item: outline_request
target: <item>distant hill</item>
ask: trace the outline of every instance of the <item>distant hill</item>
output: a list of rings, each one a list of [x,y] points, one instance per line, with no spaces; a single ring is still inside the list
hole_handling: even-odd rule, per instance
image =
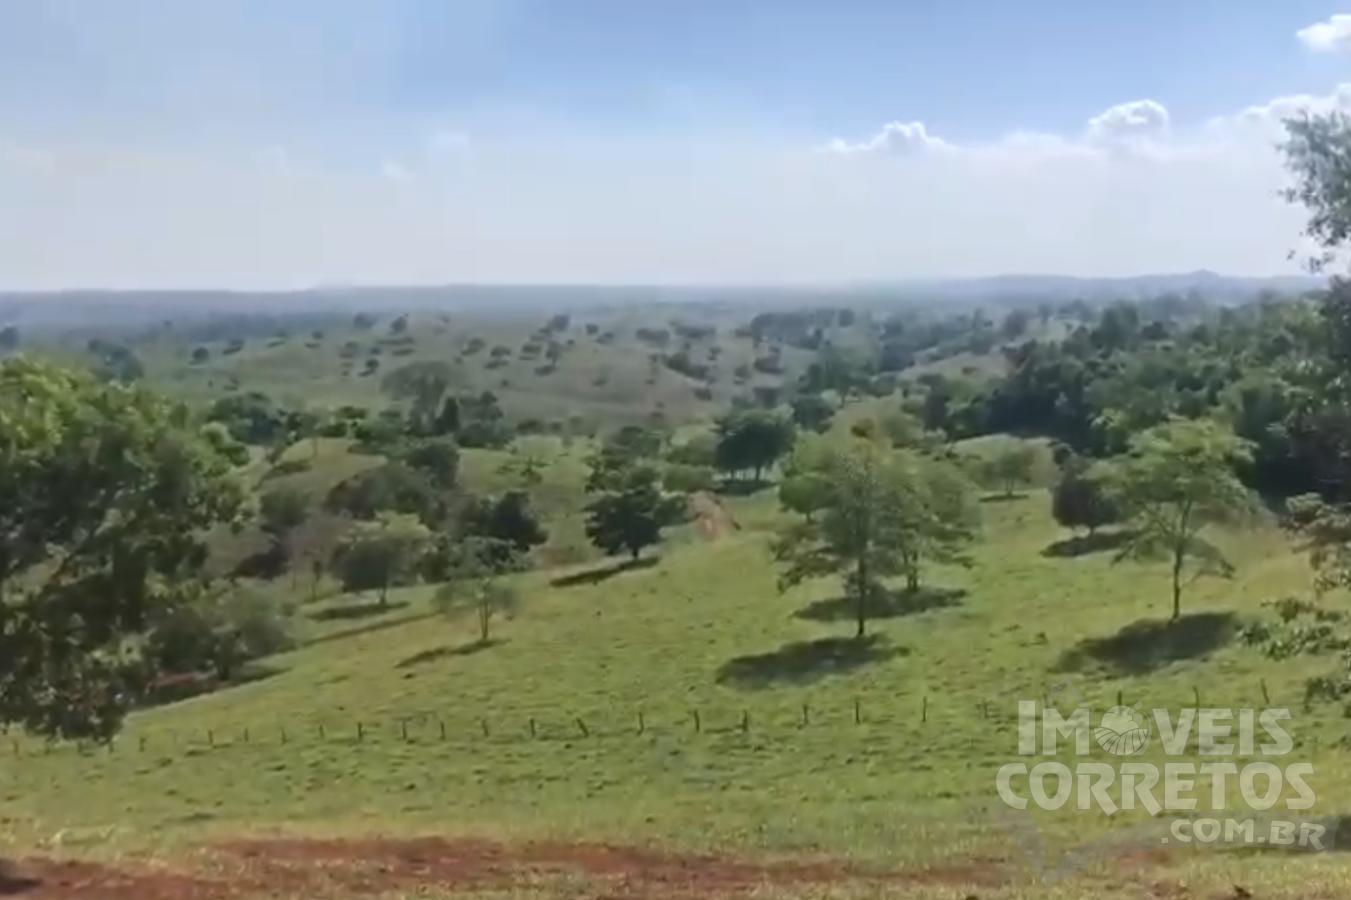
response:
[[[170,290],[79,290],[52,292],[0,292],[0,325],[15,324],[32,328],[145,324],[167,318],[188,319],[245,314],[268,315],[328,311],[444,309],[531,313],[540,311],[648,304],[720,303],[762,307],[875,303],[922,304],[932,302],[1009,305],[1082,299],[1091,302],[1152,297],[1165,293],[1197,293],[1216,303],[1234,303],[1254,299],[1262,293],[1298,294],[1322,286],[1326,280],[1309,276],[1239,277],[1198,270],[1190,273],[1098,278],[1030,274],[961,279],[923,279],[817,286],[706,286],[468,285],[327,287],[290,291]]]

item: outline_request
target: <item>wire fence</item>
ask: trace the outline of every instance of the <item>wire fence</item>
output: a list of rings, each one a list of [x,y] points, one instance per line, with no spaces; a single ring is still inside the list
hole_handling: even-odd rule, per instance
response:
[[[920,737],[942,738],[953,726],[976,724],[985,735],[1018,728],[1017,702],[984,700],[956,702],[924,694],[902,702],[860,696],[835,702],[772,707],[692,705],[682,711],[666,705],[654,712],[639,706],[626,713],[497,713],[468,716],[459,711],[446,715],[428,711],[364,716],[344,712],[291,721],[215,722],[189,728],[134,729],[103,742],[48,740],[10,733],[0,743],[0,759],[69,754],[157,754],[190,753],[256,746],[385,745],[394,742],[412,747],[497,743],[594,741],[644,737],[684,737],[740,735],[764,738],[824,729],[834,732],[892,727]],[[1037,700],[1046,708],[1068,710],[1085,704],[1072,692],[1053,687]],[[1202,690],[1194,686],[1180,707],[1203,708]],[[1263,679],[1253,697],[1270,707],[1272,698]],[[1116,706],[1127,705],[1123,691],[1116,691]],[[962,729],[953,736],[967,739],[970,733]]]

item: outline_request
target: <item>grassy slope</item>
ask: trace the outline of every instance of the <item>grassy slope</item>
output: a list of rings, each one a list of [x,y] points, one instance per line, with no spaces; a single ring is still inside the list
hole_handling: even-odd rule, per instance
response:
[[[718,683],[719,669],[735,657],[771,653],[793,642],[851,633],[849,623],[804,621],[793,612],[837,590],[827,583],[779,596],[764,545],[777,514],[768,494],[729,503],[743,528],[713,543],[681,534],[656,566],[569,587],[550,586],[542,572],[522,580],[528,606],[516,620],[497,624],[497,645],[469,653],[472,626],[427,617],[357,633],[313,645],[272,661],[284,671],[262,681],[134,716],[114,753],[21,746],[22,758],[0,760],[0,791],[12,839],[27,845],[56,834],[96,835],[99,848],[148,848],[275,825],[317,831],[422,831],[570,835],[746,850],[820,849],[878,860],[929,859],[986,852],[1013,854],[993,790],[994,770],[1015,755],[1014,704],[1059,689],[1107,707],[1118,690],[1144,706],[1190,706],[1195,688],[1207,705],[1262,705],[1258,680],[1265,679],[1274,703],[1298,707],[1304,677],[1332,666],[1330,659],[1306,658],[1276,664],[1237,644],[1137,673],[1058,671],[1061,657],[1085,636],[1108,636],[1128,622],[1164,614],[1167,578],[1162,566],[1113,567],[1104,553],[1067,560],[1042,556],[1043,547],[1066,536],[1048,519],[1046,494],[984,505],[989,521],[973,569],[934,573],[933,582],[969,591],[959,604],[875,623],[896,655],[849,669],[817,668],[794,679],[787,663],[762,687]],[[1265,530],[1225,540],[1240,568],[1235,581],[1199,581],[1186,596],[1186,611],[1257,612],[1263,600],[1304,589],[1308,573],[1277,533]],[[1339,710],[1324,707],[1296,716],[1297,759],[1314,761],[1320,814],[1342,812],[1351,800],[1351,772],[1335,742],[1347,732]],[[1210,869],[1239,866],[1247,883],[1282,883],[1291,867],[1310,879],[1334,862],[1271,857],[1212,859]],[[1067,842],[1112,826],[1092,813],[1045,816],[1045,831]],[[431,587],[398,591],[402,616],[425,611]],[[406,720],[411,742],[401,740],[399,720]],[[856,698],[865,722],[852,722]],[[639,710],[647,731],[635,734]]]
[[[189,362],[193,344],[170,332],[144,336],[133,348],[145,364],[147,381],[171,393],[203,403],[228,394],[231,389],[264,391],[287,404],[328,407],[349,403],[377,407],[389,401],[379,390],[383,375],[401,365],[422,360],[442,360],[457,363],[461,390],[493,390],[513,417],[563,422],[576,415],[592,426],[641,421],[657,410],[676,423],[710,417],[758,384],[779,384],[783,378],[755,373],[742,385],[732,375],[739,365],[749,366],[757,354],[749,339],[732,334],[747,319],[744,311],[659,306],[577,312],[568,330],[553,336],[567,346],[554,372],[542,375],[536,371],[546,360],[520,358],[519,350],[546,321],[546,315],[439,314],[427,313],[410,315],[411,353],[400,356],[388,341],[388,317],[371,330],[355,329],[347,319],[334,318],[317,342],[304,332],[282,341],[264,337],[249,338],[240,352],[224,355],[225,340],[202,344],[211,354],[203,365]],[[633,333],[640,327],[668,327],[672,320],[717,327],[716,336],[693,343],[690,355],[695,363],[711,363],[717,371],[710,400],[694,396],[701,383],[651,362],[651,353],[677,351],[683,342],[675,335],[664,350],[641,342]],[[812,357],[806,352],[785,346],[782,351],[787,378],[795,377]],[[489,368],[490,350],[499,344],[513,351],[504,367]],[[615,334],[613,342],[603,343],[585,332],[588,322]],[[379,370],[363,376],[365,362],[379,345]],[[486,342],[478,353],[460,355],[471,337]],[[353,360],[344,359],[340,350],[350,341],[361,345]]]

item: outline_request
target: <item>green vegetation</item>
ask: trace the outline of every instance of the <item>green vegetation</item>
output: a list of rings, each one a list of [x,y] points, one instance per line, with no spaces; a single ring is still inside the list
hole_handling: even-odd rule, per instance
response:
[[[907,867],[898,892],[1005,898],[1183,893],[1298,897],[1346,893],[1346,873],[1326,857],[1158,853],[1148,881],[1115,880],[1120,858],[1074,873],[1063,891],[1002,863],[1027,856],[993,800],[995,772],[1017,752],[1019,700],[1058,707],[1297,707],[1295,751],[1315,765],[1318,815],[1341,820],[1350,794],[1351,637],[1340,594],[1350,585],[1351,283],[1335,278],[1327,290],[1224,308],[1193,295],[999,309],[797,308],[779,311],[631,306],[572,314],[333,313],[41,341],[28,335],[0,365],[0,724],[14,725],[0,777],[9,841],[23,853],[69,841],[77,854],[191,856],[202,842],[276,828],[304,834],[388,831],[652,843],[727,854],[844,856],[874,867]],[[1336,114],[1293,124],[1287,151],[1313,236],[1331,253],[1351,236],[1345,167],[1351,120]],[[1142,808],[1101,817],[1067,809],[1018,819],[1055,849],[1159,826]]]

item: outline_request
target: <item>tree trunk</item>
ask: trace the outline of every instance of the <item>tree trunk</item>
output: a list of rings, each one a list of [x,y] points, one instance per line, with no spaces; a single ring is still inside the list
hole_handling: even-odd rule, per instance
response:
[[[638,559],[641,551],[641,547],[630,547],[631,556],[631,560],[635,563]]]
[[[1172,575],[1173,607],[1171,621],[1177,621],[1180,617],[1180,604],[1181,584],[1180,577],[1184,558],[1181,546],[1175,549]]]
[[[867,598],[869,587],[868,572],[866,555],[860,555],[857,562],[858,595],[856,599],[857,628],[856,637],[861,638],[865,636],[866,630]]]

